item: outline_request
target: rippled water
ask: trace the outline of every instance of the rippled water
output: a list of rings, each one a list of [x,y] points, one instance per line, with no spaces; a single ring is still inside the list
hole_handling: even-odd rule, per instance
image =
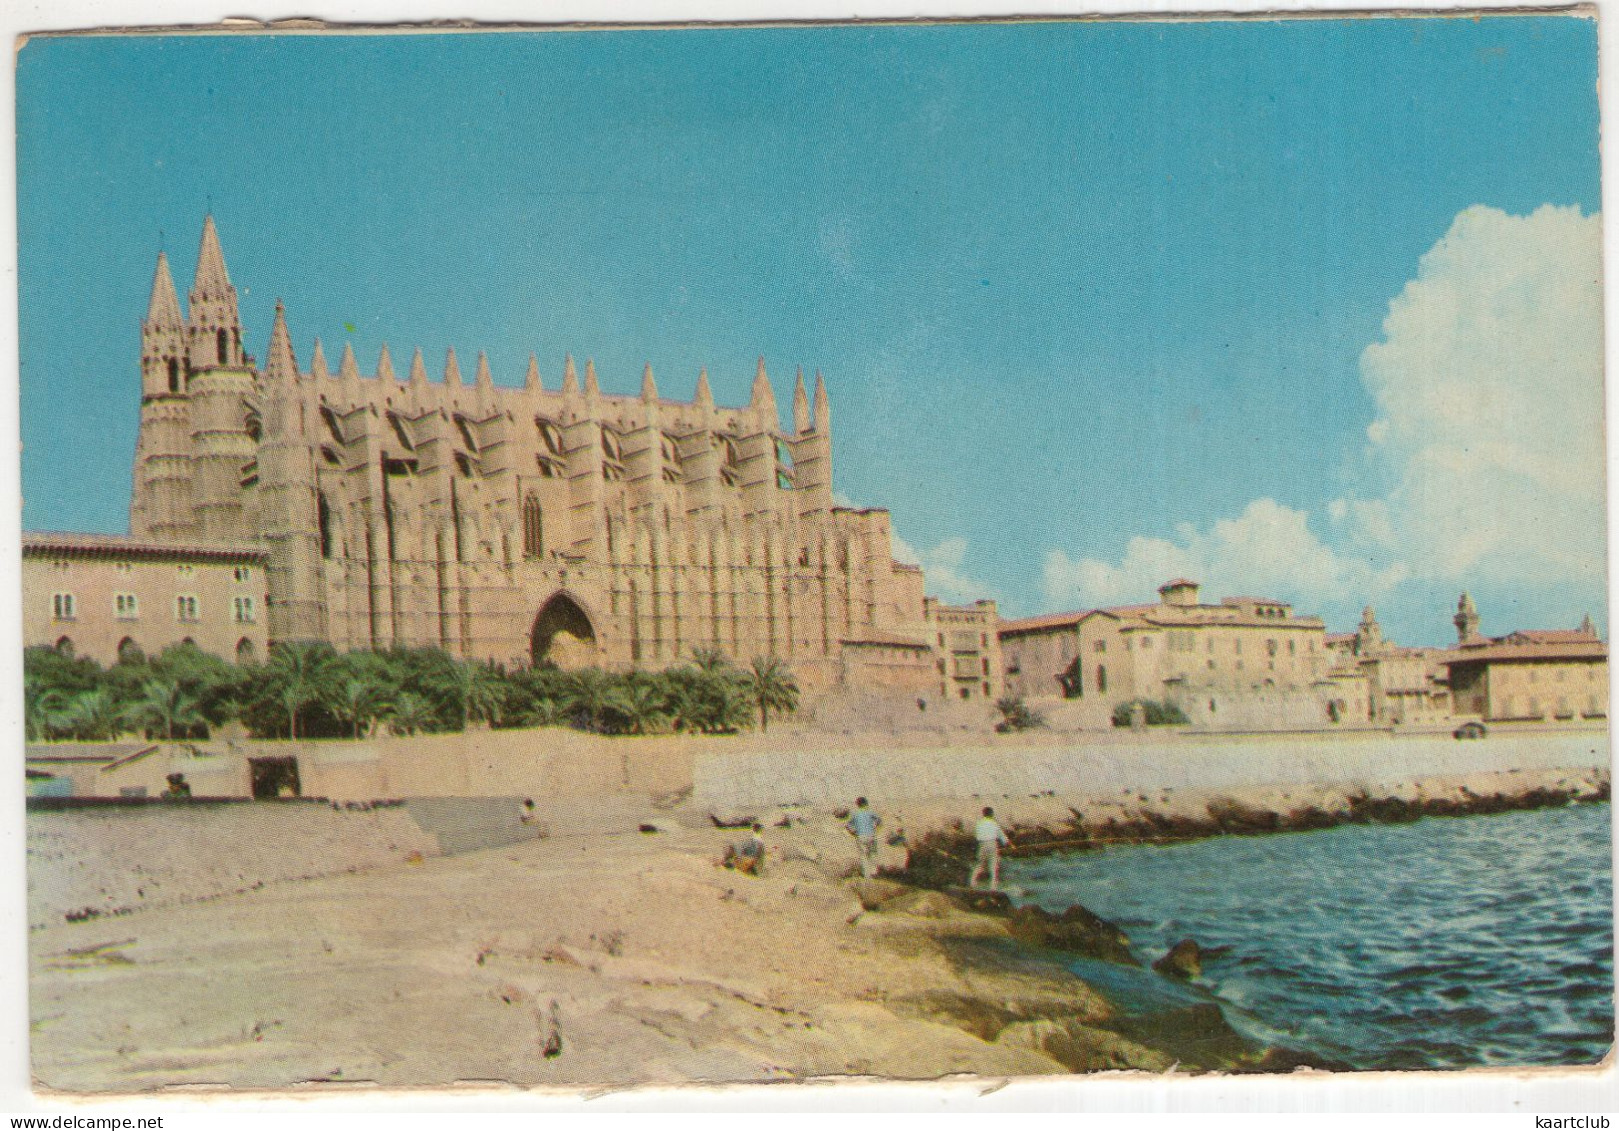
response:
[[[1614,1037],[1613,928],[1610,805],[1592,804],[1557,809],[1253,837],[1225,837],[1173,846],[1133,846],[1008,863],[1003,881],[1024,888],[1025,897],[1055,911],[1077,902],[1122,926],[1148,962],[1188,935],[1204,947],[1229,946],[1230,952],[1205,961],[1203,984],[1231,1007],[1226,1011],[1239,1028],[1367,1070],[1492,1065],[1564,1065],[1593,1062],[1604,1056]]]

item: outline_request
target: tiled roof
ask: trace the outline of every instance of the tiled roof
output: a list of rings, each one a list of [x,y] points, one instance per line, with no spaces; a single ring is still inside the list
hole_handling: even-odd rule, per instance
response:
[[[1438,662],[1451,666],[1464,663],[1485,662],[1584,660],[1606,660],[1607,648],[1603,641],[1586,638],[1563,643],[1529,644],[1495,644],[1457,649],[1446,654]]]
[[[1014,634],[1073,626],[1089,615],[1089,611],[1077,611],[1050,614],[1001,622],[999,629],[1000,635]]]
[[[263,548],[243,544],[233,545],[198,543],[181,543],[169,544],[138,540],[127,536],[62,532],[24,532],[22,538],[23,555],[76,554],[173,558],[184,557],[263,560],[267,554]]]

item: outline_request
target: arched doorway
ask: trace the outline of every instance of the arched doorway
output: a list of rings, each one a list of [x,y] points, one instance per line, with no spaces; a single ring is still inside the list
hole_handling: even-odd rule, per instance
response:
[[[531,634],[531,659],[536,664],[548,662],[565,669],[589,666],[597,661],[596,636],[590,619],[578,602],[567,593],[559,592],[548,600],[537,615]]]
[[[250,638],[244,637],[238,640],[235,651],[237,664],[253,664],[256,660],[256,652],[253,642]]]

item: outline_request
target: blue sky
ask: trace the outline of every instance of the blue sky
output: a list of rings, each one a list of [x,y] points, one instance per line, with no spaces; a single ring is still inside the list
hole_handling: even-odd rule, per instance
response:
[[[1425,410],[1405,395],[1435,369],[1431,312],[1454,284],[1499,311],[1502,265],[1549,257],[1539,277],[1568,278],[1599,223],[1595,22],[1544,17],[1215,23],[1102,23],[395,36],[272,36],[34,39],[18,57],[24,527],[124,531],[139,398],[138,335],[157,249],[167,247],[184,294],[204,212],[214,212],[254,352],[263,357],[275,298],[283,298],[301,360],[318,334],[333,360],[348,339],[369,372],[384,340],[398,359],[488,350],[499,383],[518,384],[531,349],[554,385],[565,353],[594,358],[607,390],[633,392],[650,361],[665,395],[687,396],[704,365],[720,401],[742,402],[760,353],[786,406],[796,365],[826,373],[834,412],[836,489],[851,501],[892,508],[897,532],[949,598],[996,595],[1008,616],[1151,596],[1161,566],[1200,570],[1214,592],[1273,593],[1346,628],[1369,600],[1398,640],[1441,641],[1459,588],[1472,588],[1490,631],[1605,617],[1602,523],[1576,485],[1602,482],[1583,445],[1528,445],[1567,472],[1480,495],[1515,499],[1540,527],[1423,477]],[[1572,332],[1526,300],[1502,324],[1548,340],[1537,367],[1574,372],[1588,398],[1592,359],[1557,353]],[[1484,524],[1505,534],[1460,558],[1423,539]],[[1365,368],[1400,295],[1412,294],[1414,326]],[[1513,551],[1506,535],[1577,548],[1556,560]],[[1426,401],[1469,396],[1470,369]],[[1564,424],[1600,438],[1598,417]],[[1435,286],[1407,292],[1428,263]]]

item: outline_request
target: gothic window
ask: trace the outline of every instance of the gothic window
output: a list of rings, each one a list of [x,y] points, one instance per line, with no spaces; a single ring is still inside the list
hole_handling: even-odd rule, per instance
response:
[[[73,593],[57,593],[52,596],[53,619],[68,621],[74,620],[76,613],[76,601]]]
[[[137,619],[138,615],[138,606],[136,594],[131,593],[116,593],[114,599],[115,618],[123,620]]]
[[[317,493],[317,514],[321,554],[323,558],[328,559],[332,557],[332,547],[331,520],[330,508],[324,493]]]
[[[239,583],[251,581],[252,576],[252,572],[250,567],[236,567],[233,571],[233,580]]]
[[[256,649],[251,639],[243,636],[236,645],[236,663],[241,664],[247,664],[255,662],[256,656]]]
[[[195,622],[199,620],[199,602],[197,597],[193,595],[178,595],[176,599],[176,619],[181,622]]]
[[[137,643],[130,637],[124,637],[117,646],[117,658],[119,662],[127,664],[140,662],[144,657],[144,653]]]
[[[532,493],[525,497],[522,512],[523,540],[524,557],[532,559],[542,558],[544,552],[543,531],[543,516],[539,501]]]
[[[70,637],[64,636],[58,639],[55,645],[55,651],[59,654],[67,658],[73,658],[75,654],[75,647]]]
[[[262,424],[260,416],[255,412],[248,412],[244,420],[244,430],[251,440],[258,443],[262,437]]]
[[[169,358],[167,364],[169,392],[173,393],[178,393],[180,389],[179,364],[176,358]]]
[[[216,336],[218,359],[220,365],[228,364],[229,336],[226,330],[220,329]]]
[[[249,624],[256,622],[254,598],[250,596],[238,596],[233,599],[233,619],[236,623]]]

